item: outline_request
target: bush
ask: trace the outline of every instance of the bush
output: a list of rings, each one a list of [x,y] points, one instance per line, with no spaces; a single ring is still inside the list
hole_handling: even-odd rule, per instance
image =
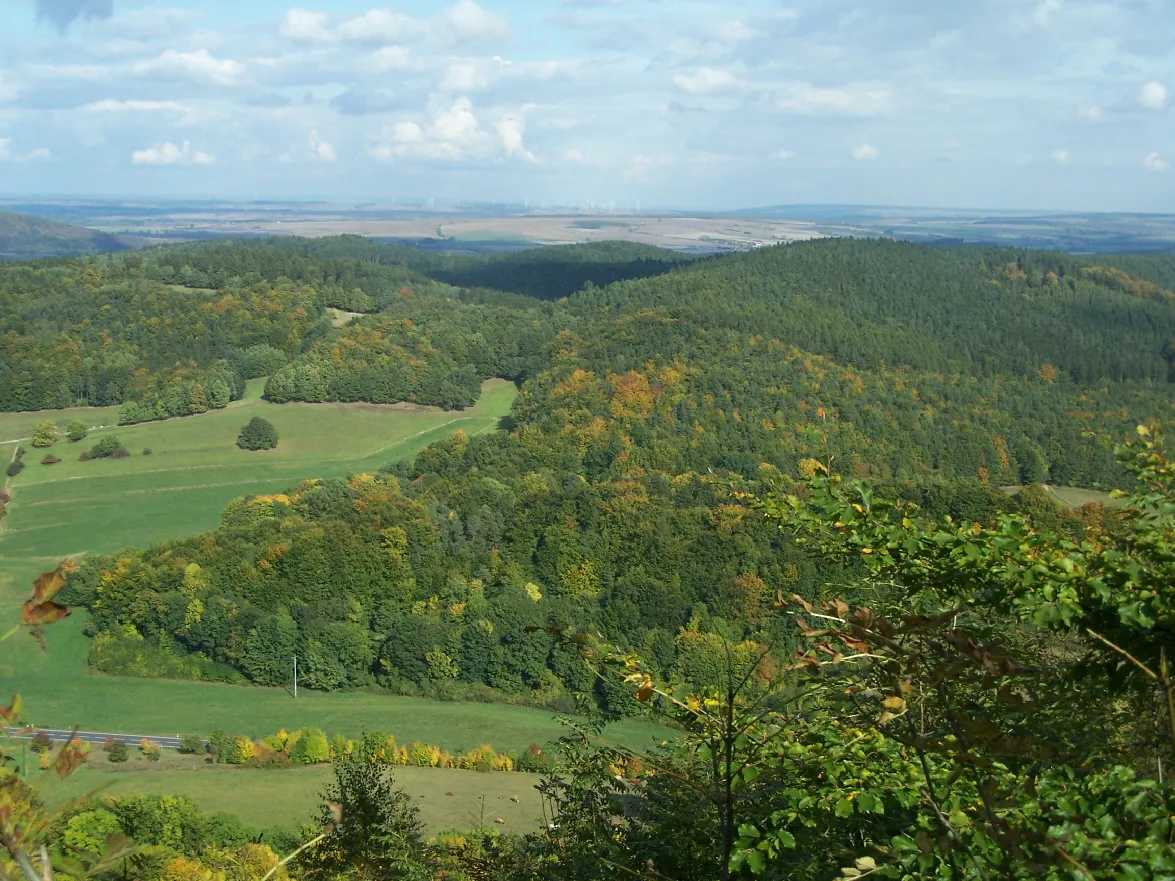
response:
[[[181,738],[177,751],[182,754],[201,755],[205,752],[204,740],[199,735],[186,735]]]
[[[32,434],[31,441],[33,446],[39,448],[45,448],[53,446],[56,442],[58,438],[57,426],[53,420],[44,420],[37,423],[34,427]]]
[[[325,733],[319,728],[307,728],[302,731],[301,735],[290,749],[290,757],[293,762],[303,764],[314,764],[329,761],[330,757],[330,748]]]
[[[52,741],[47,732],[43,731],[38,731],[31,740],[30,747],[34,752],[41,753],[47,752],[52,749]]]
[[[46,465],[53,465],[58,463],[62,461],[61,459],[52,454],[48,454],[41,459],[41,464]]]
[[[129,752],[125,743],[121,741],[115,741],[111,746],[108,752],[108,760],[113,763],[123,763],[129,760]]]
[[[121,459],[128,458],[130,455],[129,451],[124,447],[120,447],[112,453],[110,458],[117,459]]]
[[[152,451],[153,452],[151,448],[144,448],[142,452],[143,457],[144,456],[148,456],[152,455]]]
[[[8,493],[0,491],[0,503],[5,504],[9,503],[11,501],[11,497]]]
[[[19,459],[14,459],[8,466],[6,470],[7,477],[16,477],[25,467],[23,462]]]
[[[71,421],[67,428],[67,438],[70,443],[78,442],[86,438],[88,434],[88,426],[84,421],[78,420]]]
[[[140,749],[144,757],[150,762],[156,762],[160,760],[162,751],[161,745],[158,742],[143,738],[140,745]]]
[[[277,446],[279,439],[277,431],[270,422],[260,417],[253,417],[242,429],[237,440],[237,445],[243,449],[253,451],[271,449]]]
[[[15,453],[15,459],[20,459],[26,454],[26,450],[22,447],[18,447]]]
[[[88,451],[81,455],[81,460],[86,461],[94,459],[107,458],[115,457],[121,451],[126,455],[130,455],[124,449],[116,436],[111,435],[102,438]],[[126,456],[117,456],[121,458]]]

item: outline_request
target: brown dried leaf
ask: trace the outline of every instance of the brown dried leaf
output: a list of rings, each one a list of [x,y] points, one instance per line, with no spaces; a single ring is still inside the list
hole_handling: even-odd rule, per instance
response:
[[[23,624],[30,626],[40,626],[57,622],[69,616],[71,612],[67,606],[52,601],[37,603],[34,599],[24,602],[21,615]]]
[[[63,565],[52,571],[43,574],[35,580],[32,599],[38,604],[43,603],[55,596],[66,584],[65,572],[67,568]]]

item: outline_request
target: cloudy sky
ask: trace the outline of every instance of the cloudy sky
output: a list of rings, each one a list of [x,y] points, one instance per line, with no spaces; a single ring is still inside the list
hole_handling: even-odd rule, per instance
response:
[[[1175,2],[1168,0],[412,0],[374,6],[367,0],[134,0],[0,0],[0,194],[346,199],[450,199],[718,208],[795,203],[838,203],[1152,211],[1175,211]]]

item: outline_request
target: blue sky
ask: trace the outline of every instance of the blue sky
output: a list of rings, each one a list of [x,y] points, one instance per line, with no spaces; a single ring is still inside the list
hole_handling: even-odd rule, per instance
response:
[[[0,195],[319,198],[384,202],[423,198],[658,206],[715,209],[791,203],[903,204],[963,207],[1175,211],[1175,3],[1170,0],[727,0],[412,0],[396,3],[251,0],[0,0]]]

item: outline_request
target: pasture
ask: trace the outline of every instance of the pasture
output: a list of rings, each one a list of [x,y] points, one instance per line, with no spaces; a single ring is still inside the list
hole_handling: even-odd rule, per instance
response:
[[[188,796],[202,811],[234,813],[259,830],[274,826],[296,828],[312,821],[322,792],[333,776],[328,766],[266,770],[178,761],[169,757],[160,762],[174,767],[150,766],[135,754],[126,766],[111,765],[101,750],[95,750],[82,770],[63,781],[47,778],[43,792],[50,806],[97,791],[112,797],[134,792]],[[483,825],[509,832],[521,833],[535,830],[543,820],[541,798],[535,789],[539,776],[525,773],[495,773],[402,766],[394,768],[395,782],[415,799],[428,835],[450,828],[475,828]]]

